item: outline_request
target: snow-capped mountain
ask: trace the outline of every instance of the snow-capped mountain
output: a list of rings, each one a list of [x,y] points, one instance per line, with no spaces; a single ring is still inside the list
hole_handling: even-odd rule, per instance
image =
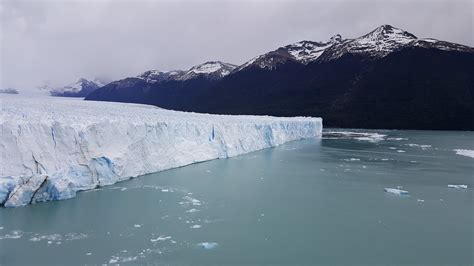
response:
[[[404,30],[387,25],[383,25],[358,38],[344,39],[338,34],[323,42],[303,41],[281,47],[257,57],[236,68],[225,68],[222,63],[210,62],[192,68],[168,82],[148,83],[136,78],[131,78],[110,84],[94,92],[86,99],[153,104],[167,109],[224,114],[256,114],[282,116],[323,116],[327,125],[342,127],[433,129],[474,130],[474,99],[469,95],[474,95],[474,48],[467,46],[429,38],[422,39]],[[209,78],[213,72],[218,79]]]
[[[341,43],[342,39],[341,35],[337,34],[330,38],[330,40],[326,42],[322,42],[304,41],[293,44],[291,44],[280,49],[286,50],[290,54],[294,57],[293,58],[299,62],[306,64],[317,59],[326,49],[336,44]]]
[[[429,38],[427,39],[419,39],[411,33],[394,27],[390,25],[382,25],[367,34],[355,39],[343,39],[340,34],[336,34],[327,41],[323,42],[303,41],[288,45],[254,58],[235,69],[238,71],[252,67],[271,70],[280,65],[290,62],[305,64],[317,61],[328,61],[339,58],[345,54],[356,54],[368,56],[370,58],[380,58],[400,49],[411,46],[444,50],[472,51],[472,47],[447,42]]]
[[[289,62],[294,62],[303,64],[307,64],[317,59],[328,48],[343,41],[341,35],[337,34],[332,37],[326,42],[303,41],[295,43],[279,48],[276,50],[256,57],[245,63],[237,68],[236,72],[251,67],[257,67],[263,69],[275,69],[279,65]]]
[[[226,63],[219,61],[209,61],[202,64],[194,66],[176,79],[179,80],[186,80],[193,79],[199,77],[205,77],[211,80],[217,80],[222,78],[230,74],[237,66],[232,64]]]
[[[217,80],[222,78],[230,74],[237,66],[229,63],[225,63],[220,61],[209,61],[202,64],[194,66],[186,71],[179,70],[167,71],[163,71],[153,70],[147,71],[137,76],[137,78],[141,79],[149,83],[156,83],[174,80],[175,81],[182,81],[194,79],[199,78],[205,78],[211,80]]]
[[[466,46],[440,41],[433,39],[419,39],[413,34],[403,30],[394,27],[390,25],[382,25],[369,33],[358,38],[345,40],[328,48],[322,56],[320,60],[327,61],[335,59],[347,54],[357,54],[367,56],[371,58],[382,58],[393,52],[404,48],[417,46],[417,47],[441,49],[442,50],[449,50],[472,51],[472,48]]]
[[[232,73],[237,66],[219,61],[210,61],[192,67],[186,71],[179,70],[169,71],[163,71],[153,70],[147,71],[135,77],[132,77],[112,82],[100,89],[88,95],[87,99],[91,100],[95,99],[100,100],[108,99],[109,101],[132,102],[154,104],[157,98],[163,107],[172,107],[166,103],[171,102],[169,94],[176,95],[197,93],[210,87]]]
[[[166,81],[171,80],[175,80],[179,77],[185,73],[185,72],[180,70],[168,71],[163,72],[163,71],[154,70],[150,70],[143,73],[137,76],[137,78],[141,79],[147,82],[148,83],[153,83]]]
[[[77,82],[60,88],[52,89],[50,90],[50,94],[53,96],[70,97],[85,97],[90,93],[101,87],[105,86],[104,85],[100,80],[96,79],[92,80],[88,80],[84,78],[80,78]]]
[[[389,25],[382,25],[371,32],[358,38],[345,40],[329,48],[323,56],[324,60],[328,60],[337,58],[347,53],[364,54],[375,57],[382,57],[393,51],[402,47],[418,39],[411,33],[393,27]]]

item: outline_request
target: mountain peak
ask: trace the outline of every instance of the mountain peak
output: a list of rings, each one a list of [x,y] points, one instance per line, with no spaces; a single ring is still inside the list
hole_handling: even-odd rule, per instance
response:
[[[279,48],[266,54],[254,58],[237,68],[237,71],[253,66],[263,69],[275,69],[279,65],[291,61],[297,62],[303,64],[307,64],[317,59],[325,50],[338,43],[342,42],[342,37],[340,34],[336,34],[325,42],[320,42],[305,40],[290,44]]]
[[[237,66],[233,65],[234,64],[227,63],[220,61],[207,61],[207,62],[194,66],[181,76],[177,79],[182,80],[186,80],[194,78],[201,75],[207,76],[211,80],[223,78],[225,76],[231,73]]]
[[[332,36],[329,41],[333,43],[340,42],[342,41],[342,36],[339,34],[335,34],[337,35]]]
[[[374,38],[374,39],[393,38],[398,38],[402,37],[402,38],[414,40],[418,38],[414,35],[408,32],[398,28],[392,26],[387,24],[385,24],[378,27],[371,32],[362,37],[369,36],[370,36]]]
[[[137,78],[141,79],[147,82],[148,83],[154,83],[163,81],[168,80],[172,80],[178,77],[184,72],[179,70],[170,71],[162,72],[164,71],[154,70],[149,70],[137,76]]]
[[[392,52],[405,46],[415,42],[417,38],[415,35],[387,24],[378,27],[372,31],[358,38],[335,44],[330,53],[325,56],[325,60],[337,58],[346,53],[359,54],[366,54],[372,57],[383,57]]]
[[[207,62],[194,66],[189,70],[192,71],[195,73],[207,73],[207,74],[216,72],[223,68],[235,68],[235,66],[231,64],[226,63],[219,61],[207,61]]]
[[[103,86],[103,84],[83,78],[79,78],[75,83],[59,88],[51,89],[49,93],[53,96],[78,97],[84,97],[91,92]]]

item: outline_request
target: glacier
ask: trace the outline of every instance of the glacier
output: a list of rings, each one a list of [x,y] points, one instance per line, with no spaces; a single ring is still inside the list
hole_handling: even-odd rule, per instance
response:
[[[147,105],[122,103],[84,101],[77,99],[45,97],[40,99],[8,95],[0,97],[2,111],[0,115],[1,135],[0,204],[6,207],[15,207],[40,202],[73,198],[77,192],[97,188],[142,175],[213,159],[230,157],[279,145],[291,141],[308,138],[321,138],[322,119],[309,117],[282,118],[265,116],[237,116],[190,113],[167,110]]]

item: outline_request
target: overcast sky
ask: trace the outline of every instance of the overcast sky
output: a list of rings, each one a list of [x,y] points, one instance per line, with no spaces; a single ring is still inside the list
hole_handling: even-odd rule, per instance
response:
[[[44,1],[0,0],[0,61],[0,86],[20,89],[32,88],[48,81],[55,86],[71,83],[80,77],[92,78],[99,77],[114,80],[133,75],[152,69],[166,70],[187,69],[194,65],[210,60],[219,60],[240,65],[253,57],[290,43],[305,40],[324,41],[338,32],[345,38],[353,38],[367,33],[382,24],[389,24],[408,31],[420,37],[430,37],[474,46],[474,0],[456,0],[420,1],[396,0],[386,1],[377,0],[295,1],[143,1],[109,1],[105,0],[73,1],[62,0]]]

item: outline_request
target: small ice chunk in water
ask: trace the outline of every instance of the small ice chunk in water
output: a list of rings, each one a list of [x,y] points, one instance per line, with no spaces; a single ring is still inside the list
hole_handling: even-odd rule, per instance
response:
[[[169,192],[169,189],[163,189],[160,191],[165,192]]]
[[[462,185],[464,184],[458,185],[457,185],[452,184],[448,185],[448,188],[462,189],[466,189],[469,187],[466,185]]]
[[[159,236],[158,238],[154,239],[150,239],[151,242],[154,242],[161,241],[169,240],[173,237],[169,236]]]
[[[91,256],[93,254],[89,252],[90,253],[86,253],[87,256]]]
[[[196,225],[198,224],[190,226],[190,228],[195,229],[201,228],[201,225]]]
[[[405,153],[407,151],[401,150],[397,150],[398,153]]]
[[[142,226],[139,224],[134,224],[135,229],[136,228],[140,228]]]
[[[424,202],[426,200],[421,199],[417,199],[418,202]]]
[[[208,249],[208,250],[216,248],[218,245],[218,243],[214,242],[203,242],[198,244],[199,247],[203,247],[204,249]]]
[[[358,158],[347,158],[349,159],[344,159],[344,161],[360,161],[360,159]]]
[[[4,228],[5,227],[1,227],[0,225],[0,230],[3,230]]]
[[[408,191],[403,190],[395,188],[385,188],[384,191],[388,193],[391,193],[401,195],[408,195]]]

